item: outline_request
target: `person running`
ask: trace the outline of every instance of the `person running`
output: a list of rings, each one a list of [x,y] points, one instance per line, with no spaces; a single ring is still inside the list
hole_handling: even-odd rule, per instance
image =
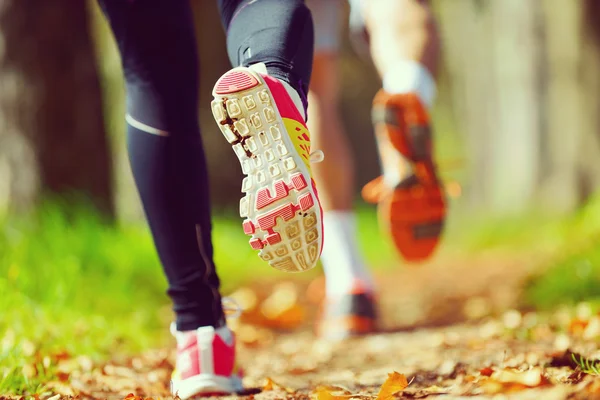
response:
[[[184,399],[200,393],[230,393],[243,389],[235,362],[235,337],[226,324],[213,255],[207,167],[199,130],[198,99],[199,66],[191,8],[188,0],[99,0],[118,44],[126,82],[128,151],[131,167],[158,254],[168,281],[168,293],[173,302],[176,319],[172,328],[177,344],[176,368],[171,383],[172,392]],[[218,4],[226,34],[229,58],[234,68],[223,75],[213,87],[212,112],[221,131],[239,158],[245,177],[242,184],[243,197],[240,206],[244,232],[250,236],[250,244],[273,267],[287,271],[302,271],[315,267],[323,245],[322,213],[311,171],[311,162],[323,158],[321,153],[311,153],[310,135],[306,127],[307,93],[312,70],[314,37],[311,13],[302,0],[219,0]]]
[[[370,54],[384,86],[374,97],[372,115],[383,175],[370,183],[363,189],[363,196],[367,201],[378,203],[379,220],[385,232],[390,235],[400,254],[408,261],[420,261],[430,256],[438,243],[445,214],[444,194],[433,160],[432,138],[429,111],[434,101],[436,86],[434,79],[439,51],[439,40],[429,3],[425,0],[350,0],[350,27],[353,43],[359,52]],[[339,74],[340,18],[344,8],[343,0],[306,0],[312,12],[315,26],[315,53],[309,98],[311,104],[308,121],[314,145],[325,153],[325,159],[313,168],[324,210],[325,240],[321,261],[324,269],[326,298],[318,328],[319,335],[330,338],[343,338],[350,335],[369,333],[376,329],[376,311],[373,281],[358,248],[353,209],[354,181],[354,166],[347,135],[344,131],[339,108],[340,79]]]

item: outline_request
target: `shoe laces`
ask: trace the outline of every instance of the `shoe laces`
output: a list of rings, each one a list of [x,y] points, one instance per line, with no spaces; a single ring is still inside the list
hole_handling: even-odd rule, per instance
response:
[[[234,298],[228,297],[222,297],[222,305],[223,309],[226,319],[232,319],[239,318],[241,315],[243,310],[239,304]]]
[[[322,150],[315,150],[310,153],[309,158],[310,163],[319,163],[323,161],[324,159],[324,154]]]

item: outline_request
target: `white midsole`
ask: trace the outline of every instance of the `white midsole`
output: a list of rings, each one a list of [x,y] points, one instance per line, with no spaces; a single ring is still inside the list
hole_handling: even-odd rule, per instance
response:
[[[177,395],[182,399],[186,399],[195,395],[206,393],[232,393],[239,392],[243,390],[242,380],[238,376],[234,375],[227,377],[210,374],[201,374],[182,380],[171,380],[171,391],[174,396]]]

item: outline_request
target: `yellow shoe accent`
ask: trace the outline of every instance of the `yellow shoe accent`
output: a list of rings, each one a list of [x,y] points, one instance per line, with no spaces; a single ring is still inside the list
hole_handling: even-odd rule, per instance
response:
[[[300,122],[296,120],[287,118],[282,118],[287,132],[297,152],[301,157],[308,170],[312,177],[312,171],[310,165],[310,158],[311,148],[310,133],[306,127]]]

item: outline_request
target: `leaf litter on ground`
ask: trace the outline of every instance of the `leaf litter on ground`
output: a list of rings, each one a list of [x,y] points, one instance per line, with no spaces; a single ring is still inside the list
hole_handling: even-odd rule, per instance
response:
[[[422,329],[417,325],[406,331],[402,322],[399,331],[355,339],[343,345],[336,346],[316,341],[309,329],[316,313],[316,305],[303,302],[302,285],[298,283],[295,289],[289,284],[278,285],[276,290],[248,288],[239,294],[249,306],[245,316],[231,322],[237,333],[240,345],[240,364],[246,368],[246,383],[262,388],[265,393],[290,399],[336,399],[359,398],[367,399],[420,398],[442,394],[466,396],[493,396],[498,393],[517,393],[558,388],[573,392],[600,393],[600,384],[595,377],[589,375],[597,365],[595,359],[599,334],[597,314],[584,305],[576,306],[573,312],[561,310],[545,315],[511,309],[495,317],[485,314],[497,306],[488,297],[476,307],[471,304],[469,314],[477,317],[466,322]],[[30,373],[38,376],[47,369],[54,369],[54,375],[45,383],[40,400],[53,396],[78,396],[82,399],[123,398],[130,394],[139,398],[156,397],[169,398],[169,379],[173,366],[173,349],[152,351],[130,358],[117,354],[109,363],[96,363],[81,355],[60,354],[36,357],[38,345],[26,342],[24,350],[31,354]],[[382,303],[384,325],[393,327],[396,321],[404,321],[413,313],[412,321],[428,320],[432,322],[444,320],[439,310],[432,309],[440,319],[429,319],[427,304],[418,299],[416,308],[408,308],[397,297],[391,300],[384,297]],[[462,316],[466,299],[453,299],[444,305],[443,312]],[[406,371],[406,375],[391,372],[382,384],[383,376],[394,370]],[[427,296],[438,295],[439,290],[427,290]],[[574,353],[583,366],[588,365],[587,372],[573,358]],[[413,303],[418,293],[410,292]],[[413,314],[417,308],[426,314]],[[262,384],[267,376],[272,377]]]

